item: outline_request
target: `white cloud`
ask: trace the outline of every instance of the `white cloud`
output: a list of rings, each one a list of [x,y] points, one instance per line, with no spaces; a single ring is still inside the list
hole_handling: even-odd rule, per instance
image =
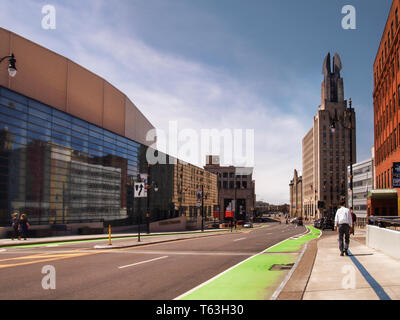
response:
[[[98,8],[91,14],[91,25],[85,18],[87,13],[73,12],[65,7],[60,8],[63,18],[70,20],[62,24],[74,26],[61,34],[62,38],[55,41],[53,34],[39,30],[33,32],[27,24],[35,23],[27,18],[26,14],[7,22],[16,32],[21,31],[21,35],[66,56],[104,78],[123,92],[132,100],[155,127],[168,132],[168,124],[170,120],[178,121],[179,129],[192,128],[199,132],[203,129],[219,129],[230,128],[255,129],[255,166],[256,193],[258,197],[270,202],[281,203],[289,201],[289,183],[295,167],[301,172],[301,140],[308,128],[304,128],[297,115],[305,107],[295,101],[304,100],[304,87],[308,88],[306,84],[291,83],[291,91],[287,90],[287,83],[280,83],[282,92],[290,92],[293,112],[288,114],[283,107],[275,104],[258,95],[251,89],[251,85],[221,70],[201,62],[157,50],[136,36],[127,34],[121,29],[108,25],[99,24],[105,13]],[[205,159],[201,159],[196,165],[203,165]],[[309,93],[307,100],[315,94]]]

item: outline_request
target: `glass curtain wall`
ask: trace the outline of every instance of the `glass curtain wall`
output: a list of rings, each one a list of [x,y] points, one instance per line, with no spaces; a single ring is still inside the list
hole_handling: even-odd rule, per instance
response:
[[[145,155],[147,147],[82,120],[2,87],[0,87],[0,227],[9,225],[10,216],[12,212],[26,213],[31,224],[58,224],[103,221],[125,221],[135,223],[135,217],[144,213],[147,207],[147,201],[142,199],[134,200],[132,196],[132,186],[138,179],[139,173],[146,173],[148,169]],[[164,217],[170,206],[171,184],[168,180],[168,167],[155,169],[152,179],[160,184],[159,192],[155,193],[150,191],[150,200],[152,212],[151,220]]]

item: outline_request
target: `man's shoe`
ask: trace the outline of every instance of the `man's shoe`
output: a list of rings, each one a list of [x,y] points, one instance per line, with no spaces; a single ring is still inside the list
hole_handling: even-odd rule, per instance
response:
[[[349,256],[349,254],[347,250],[344,251],[344,252],[346,256]]]
[[[342,252],[341,251],[340,256],[344,256],[344,253]]]

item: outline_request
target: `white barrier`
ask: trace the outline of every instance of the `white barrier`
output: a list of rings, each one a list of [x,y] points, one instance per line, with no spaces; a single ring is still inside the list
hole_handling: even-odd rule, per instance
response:
[[[398,259],[400,259],[400,231],[396,231],[371,225],[367,225],[366,236],[366,245],[371,248],[381,251],[386,254]]]

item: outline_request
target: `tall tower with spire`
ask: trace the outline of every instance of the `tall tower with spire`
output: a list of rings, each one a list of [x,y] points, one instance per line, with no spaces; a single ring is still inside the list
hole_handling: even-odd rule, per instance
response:
[[[302,141],[303,173],[302,181],[303,187],[303,214],[311,218],[334,214],[342,198],[347,198],[349,181],[347,175],[347,168],[350,163],[350,152],[352,152],[352,162],[356,162],[355,112],[351,110],[351,118],[347,106],[347,102],[344,98],[344,89],[343,80],[341,76],[342,64],[339,54],[335,53],[332,60],[329,52],[325,57],[322,68],[323,80],[321,87],[321,103],[313,120],[313,126],[307,133]],[[353,134],[353,142],[350,147],[350,134]],[[331,125],[335,121],[335,131],[331,130]]]

